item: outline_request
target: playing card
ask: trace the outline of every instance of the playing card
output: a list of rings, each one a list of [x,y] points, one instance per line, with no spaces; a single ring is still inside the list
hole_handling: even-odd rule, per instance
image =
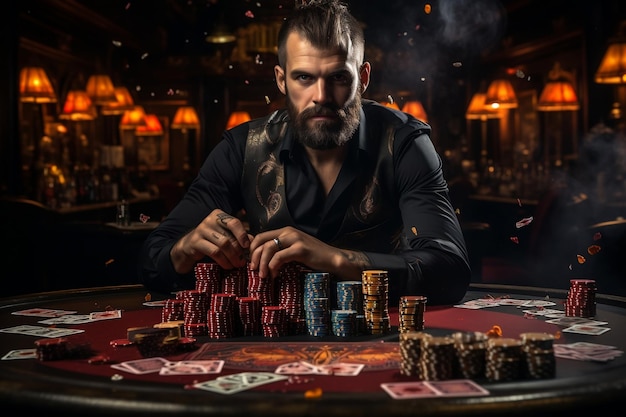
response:
[[[381,386],[393,399],[409,399],[433,397],[438,396],[438,392],[424,382],[418,381],[412,382],[383,383]]]
[[[121,318],[122,315],[121,310],[106,310],[108,311],[104,311],[94,312],[90,313],[90,318],[93,320],[104,320]]]
[[[545,300],[526,300],[522,305],[526,307],[530,306],[537,307],[541,307],[552,306],[556,305],[556,303],[551,301]]]
[[[318,367],[325,373],[337,376],[355,376],[359,374],[365,365],[363,364],[339,363],[336,364],[322,365]]]
[[[206,381],[194,384],[193,386],[196,388],[221,394],[232,394],[243,391],[249,389],[249,386],[240,382],[224,380],[216,379],[214,380]]]
[[[144,374],[156,372],[159,372],[161,368],[167,365],[169,361],[163,358],[159,357],[155,357],[151,358],[146,358],[142,359],[123,362],[119,364],[114,364],[110,366],[113,368],[124,371],[136,374]]]
[[[161,375],[184,375],[203,374],[207,374],[206,370],[203,366],[190,364],[172,363],[174,364],[169,364],[160,368],[159,373]]]
[[[599,335],[609,331],[611,329],[607,327],[594,326],[582,324],[575,324],[562,330],[564,332],[581,334],[590,335]]]
[[[37,308],[32,308],[30,309],[22,310],[13,312],[10,314],[17,315],[25,316],[42,317],[57,317],[69,314],[77,313],[75,311],[59,310],[55,309]]]
[[[89,314],[71,314],[67,315],[60,316],[38,321],[38,323],[51,325],[66,324],[70,325],[77,324],[83,324],[93,322],[94,320],[90,318]]]
[[[596,321],[581,317],[561,317],[553,319],[547,320],[545,321],[549,323],[565,326],[571,326],[575,324],[598,325],[608,324],[609,323]]]
[[[205,373],[213,373],[217,374],[221,372],[223,368],[224,364],[224,360],[195,360],[191,361],[184,361],[174,362],[178,364],[197,365],[201,366],[205,369]]]
[[[147,301],[143,303],[144,306],[151,307],[162,307],[166,305],[167,300],[158,300],[154,301]]]
[[[16,350],[11,350],[0,359],[4,360],[27,359],[36,358],[36,349],[18,349]]]
[[[487,395],[490,393],[485,389],[471,380],[465,379],[461,379],[457,380],[431,381],[425,381],[426,384],[437,391],[443,396],[457,397],[462,396],[474,396]]]
[[[3,329],[0,329],[0,332],[27,335],[41,337],[55,338],[60,337],[67,336],[73,334],[84,332],[84,330],[76,329],[65,329],[45,327],[39,326],[25,325],[21,325]]]
[[[280,365],[277,368],[274,372],[277,374],[287,374],[296,375],[313,374],[318,373],[317,369],[314,365],[304,362],[300,361],[298,362],[293,362]]]

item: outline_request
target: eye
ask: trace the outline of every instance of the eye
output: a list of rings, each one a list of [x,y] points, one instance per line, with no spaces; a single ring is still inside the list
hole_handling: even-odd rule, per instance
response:
[[[296,76],[296,80],[303,83],[308,83],[312,81],[313,79],[314,78],[307,74],[300,74]]]
[[[336,84],[346,85],[351,83],[351,77],[347,74],[343,73],[339,73],[337,74],[333,74],[330,79],[330,81]]]

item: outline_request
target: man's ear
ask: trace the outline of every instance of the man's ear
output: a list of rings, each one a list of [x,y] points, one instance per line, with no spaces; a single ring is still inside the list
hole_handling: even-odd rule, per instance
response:
[[[369,84],[370,80],[371,67],[370,63],[366,61],[361,66],[359,72],[361,88],[361,93],[365,92]]]
[[[286,78],[284,70],[278,65],[277,64],[274,68],[276,83],[278,88],[281,92],[282,94],[286,95]]]

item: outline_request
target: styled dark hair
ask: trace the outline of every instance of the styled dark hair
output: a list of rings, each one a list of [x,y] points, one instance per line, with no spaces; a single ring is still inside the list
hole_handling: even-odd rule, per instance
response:
[[[286,64],[286,44],[288,35],[295,32],[310,42],[314,47],[325,50],[338,48],[347,54],[356,57],[360,66],[363,62],[364,52],[364,35],[362,27],[355,17],[349,11],[347,5],[340,0],[311,0],[307,2],[303,1],[283,23],[278,35],[278,55],[279,65],[284,69]]]

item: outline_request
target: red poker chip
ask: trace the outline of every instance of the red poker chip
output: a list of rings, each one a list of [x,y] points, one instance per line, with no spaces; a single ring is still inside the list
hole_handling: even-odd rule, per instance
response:
[[[128,339],[117,339],[110,341],[110,345],[114,347],[125,347],[135,345],[133,344],[135,343]]]

